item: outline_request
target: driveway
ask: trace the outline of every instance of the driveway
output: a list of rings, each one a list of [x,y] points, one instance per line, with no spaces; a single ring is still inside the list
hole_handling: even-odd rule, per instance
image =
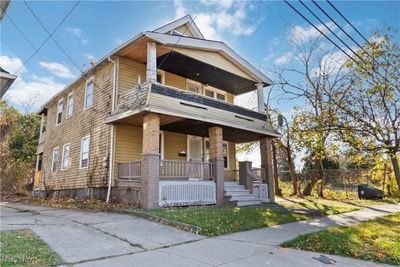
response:
[[[334,225],[348,225],[386,215],[392,212],[400,211],[400,204],[388,204],[340,215],[336,215],[310,220],[243,232],[212,238],[208,238],[179,230],[174,228],[127,215],[108,213],[96,213],[10,203],[1,203],[1,230],[8,230],[30,228],[56,252],[60,255],[67,265],[82,266],[232,266],[326,266],[315,258],[320,258],[320,253],[316,253],[280,248],[279,244],[300,234],[317,231]],[[367,262],[348,258],[327,255],[337,262],[335,266],[381,266],[371,262]]]

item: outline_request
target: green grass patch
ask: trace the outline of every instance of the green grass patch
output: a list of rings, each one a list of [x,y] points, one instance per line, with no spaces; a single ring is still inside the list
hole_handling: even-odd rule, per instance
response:
[[[348,212],[358,210],[361,208],[356,206],[334,201],[304,201],[300,202],[287,204],[283,204],[281,205],[287,208],[306,209],[312,209],[317,210],[323,215],[330,215]]]
[[[254,229],[292,222],[296,221],[309,219],[309,216],[282,211],[277,211],[270,208],[254,208],[250,207],[234,208],[227,207],[223,208],[211,207],[190,207],[188,208],[175,208],[147,211],[151,214],[172,220],[181,222],[197,226],[201,228],[200,234],[210,236],[215,236],[235,232]]]
[[[59,264],[62,262],[58,255],[49,248],[45,242],[40,239],[30,230],[18,230],[14,231],[0,231],[0,249],[1,253],[0,258],[0,266],[4,267],[9,266],[50,266]]]
[[[318,232],[299,236],[295,239],[282,244],[283,247],[289,247],[299,249],[338,255],[351,257],[383,263],[396,265],[400,265],[400,213],[396,213],[388,216],[365,222],[353,226],[345,227],[334,227]]]

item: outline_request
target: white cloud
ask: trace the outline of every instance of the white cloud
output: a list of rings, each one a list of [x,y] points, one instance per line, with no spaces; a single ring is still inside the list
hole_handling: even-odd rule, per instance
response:
[[[28,69],[24,67],[18,74],[17,78],[5,94],[4,98],[10,101],[11,105],[20,108],[28,104],[32,109],[36,110],[49,98],[61,90],[65,85],[55,81],[53,77],[39,77],[35,75],[29,75]],[[7,56],[0,56],[0,66],[11,73],[13,73],[19,69],[22,65],[22,60],[18,58],[11,58]]]
[[[290,62],[290,61],[293,57],[293,53],[291,52],[287,52],[278,57],[274,60],[274,64],[280,66],[285,65]]]
[[[199,13],[193,14],[196,24],[207,39],[221,39],[221,33],[227,33],[238,36],[241,35],[250,35],[254,33],[256,29],[256,25],[253,23],[248,21],[248,12],[254,9],[254,6],[247,1],[243,1],[237,2],[230,0],[214,1],[216,0],[201,0],[201,4],[208,7],[211,11],[204,11]],[[187,14],[187,10],[181,0],[174,0],[175,10],[175,17],[177,18]]]
[[[318,30],[311,26],[307,27],[304,27],[300,25],[296,25],[290,29],[290,34],[289,39],[295,40],[298,41],[307,41],[315,38],[321,35]],[[326,29],[324,25],[320,24],[316,25],[316,26],[319,30],[325,34],[329,33],[328,29]],[[337,29],[333,22],[329,21],[325,23],[328,27],[334,31]]]
[[[26,71],[25,67],[21,67],[23,66],[23,63],[21,59],[17,58],[13,58],[6,56],[0,56],[0,66],[7,71],[12,74],[19,70],[18,74],[20,74]]]
[[[74,76],[68,68],[62,64],[55,62],[41,62],[38,64],[50,72],[54,75],[63,78],[74,78]]]
[[[175,11],[175,18],[178,19],[186,15],[187,13],[187,11],[183,4],[184,3],[180,0],[176,0],[174,1]]]
[[[85,45],[88,43],[88,40],[84,35],[81,29],[72,27],[69,27],[65,30],[72,35],[75,35],[73,36],[78,37],[82,44]]]

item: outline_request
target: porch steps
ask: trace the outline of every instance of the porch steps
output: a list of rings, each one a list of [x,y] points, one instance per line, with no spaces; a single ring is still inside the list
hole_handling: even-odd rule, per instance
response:
[[[224,189],[225,199],[235,206],[245,206],[258,205],[261,203],[259,199],[253,194],[249,192],[251,191],[247,189],[242,185],[241,185],[237,182],[224,182]]]

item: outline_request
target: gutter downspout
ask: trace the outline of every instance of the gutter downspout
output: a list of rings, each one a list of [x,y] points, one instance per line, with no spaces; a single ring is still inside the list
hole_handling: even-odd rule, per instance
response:
[[[110,142],[110,146],[109,167],[108,188],[107,192],[106,203],[109,203],[111,192],[112,183],[113,171],[113,158],[114,150],[114,125],[111,125]],[[115,108],[115,102],[116,84],[117,66],[116,61],[111,59],[111,57],[108,57],[108,60],[113,63],[113,75],[112,94],[112,98],[111,113],[113,113]]]

